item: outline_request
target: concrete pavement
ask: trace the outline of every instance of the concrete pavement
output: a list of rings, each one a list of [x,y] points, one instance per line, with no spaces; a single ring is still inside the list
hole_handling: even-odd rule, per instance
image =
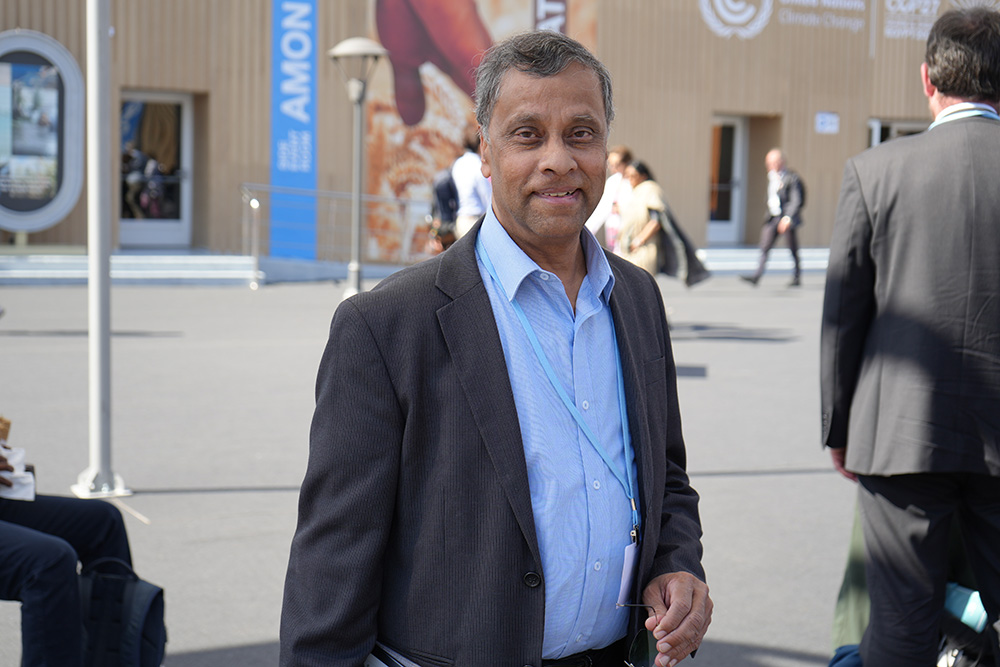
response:
[[[304,471],[316,368],[343,283],[270,284],[255,292],[241,287],[115,286],[112,290],[112,418],[113,468],[136,494],[117,501],[125,514],[138,573],[165,588],[169,635],[167,667],[276,665],[281,592],[289,544],[294,528],[298,484]],[[802,289],[786,289],[788,273],[772,269],[755,290],[731,275],[719,275],[691,290],[662,277],[664,297],[671,315],[691,479],[702,495],[706,568],[717,612],[695,666],[809,667],[827,664],[833,605],[845,559],[854,495],[854,487],[834,474],[819,446],[818,341],[823,274],[806,272]],[[83,286],[13,286],[0,289],[0,414],[12,419],[11,444],[25,448],[38,470],[39,492],[65,494],[88,462],[87,291]],[[18,606],[0,602],[0,665],[18,664]]]

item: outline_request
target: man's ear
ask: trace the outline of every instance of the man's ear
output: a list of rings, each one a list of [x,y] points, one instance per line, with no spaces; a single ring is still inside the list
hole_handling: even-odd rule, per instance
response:
[[[491,151],[491,147],[487,140],[486,133],[480,128],[481,143],[480,141],[481,172],[484,177],[488,179],[491,177],[491,164],[492,158]]]
[[[936,86],[932,84],[929,78],[929,69],[926,62],[921,64],[920,73],[921,71],[921,79],[923,86],[925,96],[929,99],[933,98],[937,92]]]

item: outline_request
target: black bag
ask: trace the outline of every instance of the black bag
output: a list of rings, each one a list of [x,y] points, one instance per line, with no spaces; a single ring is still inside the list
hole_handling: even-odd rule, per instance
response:
[[[690,240],[678,223],[668,206],[659,218],[660,225],[657,232],[660,237],[660,253],[657,259],[657,272],[684,280],[687,287],[691,287],[711,277],[711,273],[698,258],[696,246]],[[669,225],[683,245],[687,267],[687,275],[679,276],[679,259],[664,225]]]
[[[800,203],[799,208],[803,208],[806,204],[806,187],[804,181],[798,173],[795,173],[795,180],[796,186],[799,192],[800,199]]]
[[[85,637],[85,667],[160,667],[163,661],[167,639],[164,618],[164,596],[163,589],[139,578],[127,563],[117,558],[103,558],[95,561],[83,569],[80,576],[80,594]]]
[[[447,169],[441,170],[434,176],[432,184],[434,194],[433,205],[437,216],[442,223],[453,223],[457,220],[458,202],[458,190],[452,175],[452,164]]]
[[[946,611],[943,615],[941,625],[942,638],[939,645],[939,658],[937,664],[952,667],[987,667],[994,664],[994,648],[997,644],[997,634],[993,628],[987,627],[980,633],[966,625],[950,613]]]

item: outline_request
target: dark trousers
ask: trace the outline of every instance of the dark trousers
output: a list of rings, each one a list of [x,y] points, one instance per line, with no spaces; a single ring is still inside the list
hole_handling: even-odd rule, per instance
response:
[[[21,601],[22,605],[22,659],[24,667],[74,667],[82,665],[82,625],[77,568],[78,560],[85,565],[100,557],[116,557],[131,564],[130,550],[123,520],[116,507],[101,501],[38,495],[33,502],[0,499],[0,599]]]
[[[860,646],[864,667],[931,667],[935,664],[940,623],[944,607],[952,519],[957,519],[971,567],[990,622],[995,622],[1000,614],[1000,478],[959,472],[884,477],[861,476],[859,496],[866,552],[866,574],[871,602],[870,622]],[[1000,666],[999,651],[996,664]]]
[[[759,264],[754,276],[757,280],[764,274],[768,255],[780,235],[777,230],[781,216],[769,218],[762,228],[759,246],[760,250]],[[799,247],[796,227],[790,226],[784,234],[787,238],[787,243],[794,262],[794,274],[796,278],[800,277],[800,265],[798,253]]]
[[[548,660],[543,660],[542,667],[621,667],[628,651],[627,639],[623,638],[603,648],[591,650],[558,659]]]

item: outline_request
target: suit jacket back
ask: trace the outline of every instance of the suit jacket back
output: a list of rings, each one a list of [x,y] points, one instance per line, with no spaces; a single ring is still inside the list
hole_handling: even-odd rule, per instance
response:
[[[960,471],[1000,475],[1000,195],[1000,123],[979,117],[948,122],[920,135],[893,140],[847,161],[831,249],[823,320],[822,357],[823,439],[831,447],[847,446],[847,467],[857,473],[880,475],[923,472]]]

